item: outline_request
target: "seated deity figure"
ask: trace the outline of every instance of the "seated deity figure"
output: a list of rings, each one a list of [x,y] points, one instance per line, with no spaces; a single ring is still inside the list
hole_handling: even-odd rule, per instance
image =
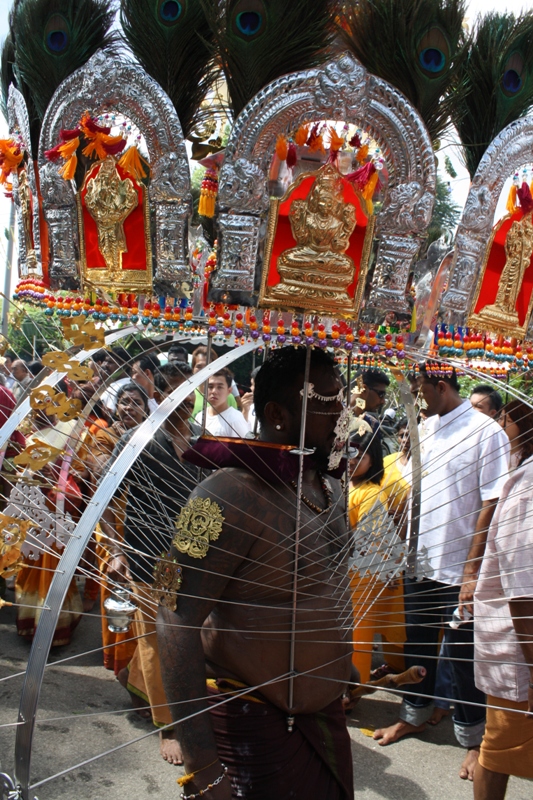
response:
[[[306,200],[298,199],[293,201],[289,213],[292,234],[297,243],[296,247],[286,250],[278,258],[277,267],[281,280],[272,290],[272,295],[297,301],[298,296],[327,298],[332,301],[344,304],[352,302],[346,290],[354,280],[355,263],[346,253],[352,233],[356,225],[356,207],[344,201],[342,180],[335,167],[328,165],[320,171]]]
[[[533,226],[530,214],[519,221],[514,221],[506,237],[505,246],[506,261],[499,279],[497,293],[494,303],[486,306],[471,319],[473,323],[482,323],[494,330],[511,331],[519,326],[519,317],[516,306],[524,278],[525,271],[530,264],[533,251]]]

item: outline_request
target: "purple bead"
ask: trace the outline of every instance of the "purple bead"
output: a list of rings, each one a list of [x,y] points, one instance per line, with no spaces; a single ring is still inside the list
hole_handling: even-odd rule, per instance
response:
[[[369,351],[369,347],[367,344],[364,344],[360,345],[360,352],[365,353],[366,353]]]
[[[335,338],[334,340],[333,338],[331,345],[332,343],[333,347],[338,347],[341,345],[341,341],[339,338]]]
[[[265,342],[270,342],[271,340],[271,335],[269,334],[263,334],[262,339]]]
[[[405,351],[403,350],[399,350],[397,353],[397,357],[401,359],[403,359],[405,356]]]
[[[217,332],[218,331],[217,326],[209,326],[208,331],[209,334],[211,335],[215,335]]]
[[[326,348],[328,345],[327,339],[320,339],[318,343],[321,348]]]
[[[295,345],[299,345],[301,342],[301,337],[299,336],[293,336],[292,339],[292,343]]]
[[[306,341],[305,339],[307,345],[310,346],[314,345],[315,343],[314,337],[310,336],[312,337],[306,337]]]
[[[347,351],[351,351],[353,348],[353,342],[345,342],[345,344],[344,346]]]
[[[257,340],[259,337],[259,333],[257,330],[253,330],[250,334],[252,339]]]
[[[391,348],[385,350],[385,354],[387,358],[391,358],[393,356],[394,352]]]
[[[223,332],[225,336],[231,336],[232,332],[232,329],[228,327],[224,327]]]
[[[376,344],[372,346],[372,350],[374,353],[378,353],[380,350],[380,346],[377,344]]]
[[[277,336],[277,342],[280,344],[284,344],[286,340],[286,336],[282,334],[281,334]]]

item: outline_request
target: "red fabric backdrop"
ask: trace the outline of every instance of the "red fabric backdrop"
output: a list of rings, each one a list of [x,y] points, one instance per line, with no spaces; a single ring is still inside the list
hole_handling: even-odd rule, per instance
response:
[[[278,258],[285,250],[295,247],[297,243],[292,234],[288,213],[294,200],[307,198],[315,181],[316,176],[310,176],[302,181],[291,193],[285,201],[280,204],[276,232],[270,260],[267,282],[267,286],[274,286],[280,282],[280,277],[276,267]],[[346,252],[353,260],[356,268],[353,282],[347,290],[349,296],[354,297],[359,275],[368,219],[362,208],[361,202],[352,184],[343,179],[344,195],[345,202],[353,204],[356,209],[356,220],[357,224],[350,239],[350,243]]]
[[[478,299],[474,309],[475,314],[479,313],[485,306],[493,304],[496,298],[499,279],[503,270],[506,260],[504,247],[507,234],[513,222],[523,218],[524,212],[520,209],[502,223],[495,236],[493,241]],[[533,256],[527,269],[526,269],[521,289],[517,300],[516,309],[518,313],[520,326],[525,323],[528,309],[533,289]]]
[[[128,216],[124,222],[124,229],[128,250],[122,256],[122,270],[147,270],[147,260],[144,221],[143,194],[142,186],[136,182],[134,178],[119,166],[116,166],[121,179],[127,178],[131,180],[138,196],[138,205]],[[90,172],[81,193],[83,216],[86,258],[87,269],[106,269],[106,264],[98,246],[98,233],[96,224],[85,205],[85,196],[87,192],[88,180],[96,176],[102,166],[98,163]]]

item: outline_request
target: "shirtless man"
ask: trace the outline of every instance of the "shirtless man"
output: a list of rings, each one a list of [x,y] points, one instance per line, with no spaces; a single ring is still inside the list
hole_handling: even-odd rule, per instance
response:
[[[179,562],[183,583],[181,591],[167,596],[176,603],[175,611],[159,606],[158,633],[163,681],[176,726],[187,773],[195,773],[185,785],[182,797],[191,797],[206,789],[211,800],[229,800],[232,796],[260,800],[277,798],[345,800],[353,798],[352,759],[341,698],[351,674],[351,598],[347,573],[347,539],[342,488],[337,480],[325,476],[331,451],[341,440],[335,430],[344,406],[338,397],[342,386],[331,358],[321,351],[312,351],[305,443],[315,454],[304,465],[295,613],[296,633],[292,700],[288,677],[291,651],[290,636],[294,581],[297,470],[300,457],[289,452],[299,442],[306,353],[304,348],[285,348],[274,352],[257,374],[254,399],[263,444],[241,443],[242,460],[251,450],[264,475],[244,468],[220,468],[195,489],[188,503],[189,523],[182,515],[171,555]],[[198,535],[200,512],[194,520],[193,503],[201,497],[212,502],[205,516],[215,534],[207,547]],[[294,481],[282,469],[292,470]]]

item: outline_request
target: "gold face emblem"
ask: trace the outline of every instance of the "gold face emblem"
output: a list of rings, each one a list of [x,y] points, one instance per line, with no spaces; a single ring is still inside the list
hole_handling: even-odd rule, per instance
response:
[[[196,497],[188,501],[187,505],[182,509],[175,523],[177,533],[173,540],[173,544],[179,552],[185,553],[194,558],[203,558],[207,555],[211,541],[217,540],[222,530],[224,519],[220,506],[209,498]]]

